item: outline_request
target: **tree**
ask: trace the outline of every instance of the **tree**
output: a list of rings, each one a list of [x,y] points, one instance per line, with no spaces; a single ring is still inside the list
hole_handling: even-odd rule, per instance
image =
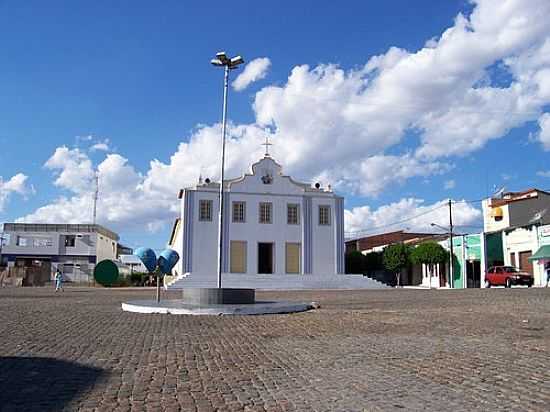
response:
[[[345,255],[345,272],[352,274],[362,274],[364,270],[364,256],[361,252],[357,251],[353,251]]]
[[[425,264],[432,265],[446,262],[448,258],[448,254],[446,250],[439,244],[435,242],[425,242],[416,247],[411,253],[411,259],[412,263],[417,264]]]
[[[443,263],[447,260],[449,256],[447,252],[439,243],[433,242],[426,242],[419,245],[412,251],[411,256],[411,260],[413,264],[424,264],[432,266],[438,264]],[[429,270],[430,276],[430,286],[431,288],[432,269],[430,266]]]
[[[383,256],[383,263],[385,268],[389,271],[395,274],[396,278],[397,285],[400,286],[400,278],[401,270],[409,266],[410,258],[410,246],[400,243],[396,244],[390,245],[384,249]]]

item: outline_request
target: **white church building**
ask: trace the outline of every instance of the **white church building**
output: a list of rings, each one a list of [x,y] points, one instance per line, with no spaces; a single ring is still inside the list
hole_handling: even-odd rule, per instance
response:
[[[222,258],[222,286],[273,289],[383,287],[379,283],[359,275],[344,275],[344,198],[335,194],[330,188],[298,182],[283,174],[281,166],[267,154],[260,161],[252,165],[251,173],[235,179],[224,181],[224,206]],[[206,180],[194,186],[180,191],[181,215],[176,221],[171,235],[170,246],[179,253],[181,258],[170,277],[164,283],[170,289],[201,287],[217,287],[218,246],[219,183]]]

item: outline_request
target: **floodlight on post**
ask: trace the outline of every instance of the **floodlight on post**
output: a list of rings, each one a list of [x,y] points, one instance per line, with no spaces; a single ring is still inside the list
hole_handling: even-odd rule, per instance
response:
[[[217,287],[221,288],[222,259],[223,247],[223,216],[224,208],[223,193],[224,175],[225,153],[226,120],[227,114],[228,81],[229,77],[229,71],[238,67],[239,65],[244,63],[244,59],[239,55],[232,58],[228,58],[225,52],[221,50],[221,52],[216,53],[216,58],[211,60],[211,64],[218,67],[224,67],[223,105],[222,115],[221,158],[220,184],[219,191],[219,215],[218,238],[218,256]]]
[[[236,56],[230,59],[230,64],[232,67],[232,68],[237,66],[243,63],[244,63],[244,59],[239,55],[240,56]]]
[[[229,59],[227,57],[226,53],[223,51],[216,53],[216,58],[220,60],[223,64],[226,64]]]

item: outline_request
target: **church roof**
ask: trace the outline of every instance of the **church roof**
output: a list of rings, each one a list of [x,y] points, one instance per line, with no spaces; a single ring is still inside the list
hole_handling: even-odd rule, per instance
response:
[[[275,176],[287,181],[290,185],[296,187],[299,191],[332,194],[330,186],[324,188],[319,184],[312,185],[312,184],[296,181],[290,176],[283,174],[281,165],[273,159],[268,153],[258,161],[252,164],[251,169],[251,173],[246,173],[240,177],[224,180],[224,190],[231,191],[234,186],[239,186],[248,179],[261,179],[264,184],[270,184]],[[201,178],[199,183],[192,187],[185,190],[202,190],[219,191],[219,182],[214,182],[207,178],[203,181]],[[177,198],[182,199],[184,190],[180,190]]]

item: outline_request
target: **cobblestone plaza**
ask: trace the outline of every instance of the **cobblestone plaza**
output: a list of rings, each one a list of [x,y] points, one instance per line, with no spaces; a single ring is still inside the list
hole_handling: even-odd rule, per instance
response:
[[[550,409],[550,289],[403,290],[257,292],[258,300],[317,301],[322,307],[309,312],[285,315],[200,317],[196,316],[147,315],[122,312],[121,302],[152,297],[154,290],[70,288],[58,293],[46,288],[0,289],[0,411],[38,410],[135,411],[348,411],[411,410],[458,411],[523,410],[546,411]],[[164,297],[177,298],[175,291]]]

